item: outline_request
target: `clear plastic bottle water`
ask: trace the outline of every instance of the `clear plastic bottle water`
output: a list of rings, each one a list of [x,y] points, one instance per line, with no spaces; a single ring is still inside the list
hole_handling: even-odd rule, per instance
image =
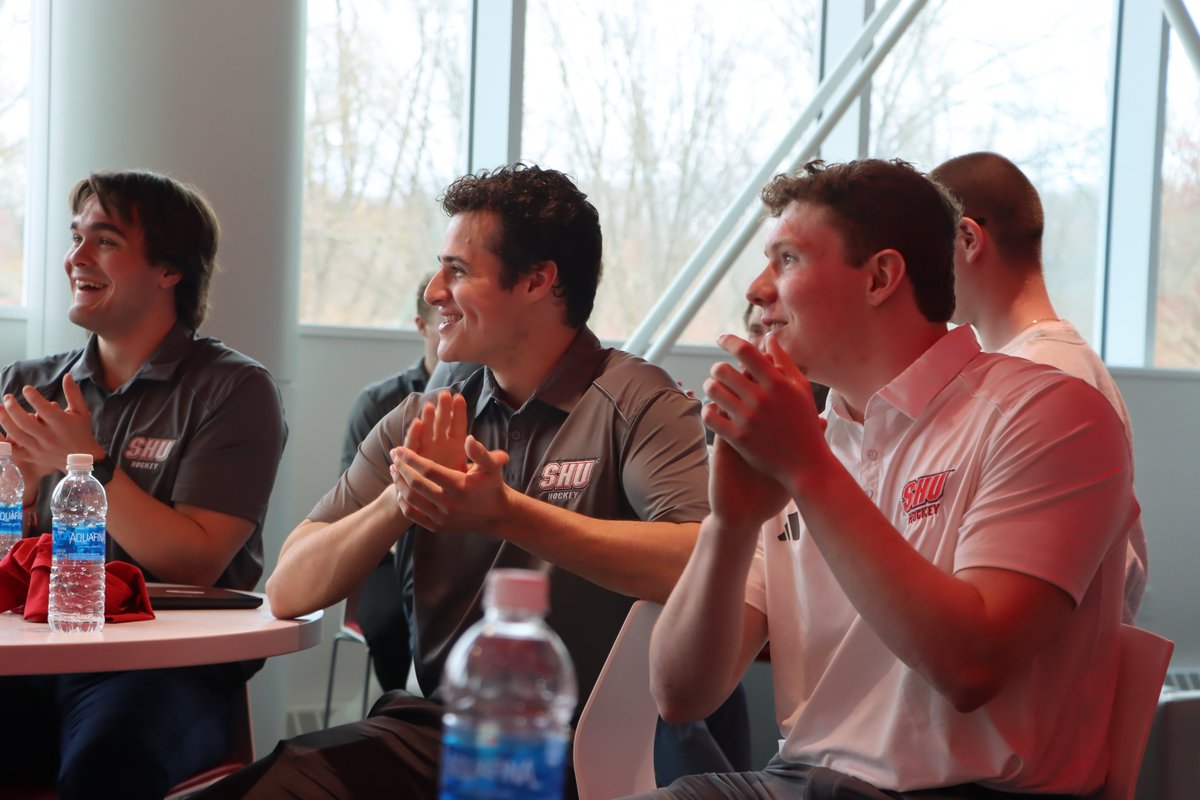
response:
[[[548,605],[548,584],[545,574],[528,570],[500,569],[489,574],[485,590],[485,617],[462,636],[448,655],[441,684],[448,711],[444,715],[440,800],[558,800],[562,799],[569,727],[577,699],[577,685],[572,662],[560,639],[543,621]]]
[[[71,632],[98,632],[104,624],[104,604],[107,498],[103,487],[92,475],[92,456],[88,454],[70,454],[67,459],[67,475],[56,487],[52,501],[53,531],[53,550],[49,596],[48,620],[52,631]]]
[[[12,447],[10,442],[0,442],[0,558],[4,557],[12,546],[22,538],[22,514],[24,483],[21,473],[12,460]]]
[[[12,460],[12,447],[10,442],[0,442],[0,558],[4,557],[13,545],[22,538],[22,514],[24,483],[21,473]]]

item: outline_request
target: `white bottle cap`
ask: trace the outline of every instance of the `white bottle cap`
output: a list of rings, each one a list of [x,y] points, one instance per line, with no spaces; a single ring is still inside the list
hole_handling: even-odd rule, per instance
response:
[[[10,442],[4,441],[0,441],[0,458],[11,457],[12,451],[12,446]]]
[[[90,471],[93,467],[93,456],[90,454],[81,454],[77,453],[67,455],[67,462],[66,466],[68,471]]]
[[[548,580],[546,575],[540,571],[521,569],[495,569],[490,572],[487,579],[485,591],[485,604],[490,607],[496,607],[522,609],[543,614],[548,610]]]

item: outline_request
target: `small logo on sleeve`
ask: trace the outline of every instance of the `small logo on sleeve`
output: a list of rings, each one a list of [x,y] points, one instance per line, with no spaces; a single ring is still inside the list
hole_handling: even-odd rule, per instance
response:
[[[779,541],[799,541],[801,532],[799,511],[794,511],[787,514],[784,530],[777,537]]]
[[[157,470],[160,464],[165,461],[178,440],[137,436],[130,439],[127,447],[123,454],[127,462],[128,469]]]
[[[599,459],[591,459],[547,462],[543,467],[538,487],[543,493],[543,499],[549,501],[560,501],[572,499],[588,486],[595,466]]]
[[[907,482],[902,489],[901,502],[910,524],[921,519],[934,516],[938,513],[948,477],[955,469],[940,472],[915,478]]]

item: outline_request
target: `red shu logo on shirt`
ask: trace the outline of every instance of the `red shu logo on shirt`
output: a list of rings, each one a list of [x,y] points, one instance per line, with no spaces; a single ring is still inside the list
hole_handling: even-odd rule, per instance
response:
[[[549,462],[543,466],[538,487],[545,493],[544,500],[568,500],[578,495],[579,491],[587,487],[595,465],[599,459],[586,459],[582,460],[560,461]]]
[[[951,469],[909,480],[902,489],[901,502],[910,524],[926,517],[935,516],[938,512],[948,476],[956,470]]]
[[[154,470],[166,459],[178,440],[137,436],[130,439],[124,455],[128,462],[128,467]]]

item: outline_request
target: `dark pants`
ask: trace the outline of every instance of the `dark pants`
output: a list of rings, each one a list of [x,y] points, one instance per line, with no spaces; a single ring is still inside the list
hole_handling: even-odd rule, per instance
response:
[[[243,798],[270,800],[277,798],[358,798],[391,797],[413,800],[437,797],[437,790],[443,706],[396,690],[381,697],[366,719],[281,741],[270,755],[194,796],[198,799]]]
[[[160,800],[174,784],[225,759],[230,751],[230,713],[232,692],[239,689],[240,671],[221,665],[208,667],[0,678],[0,702],[5,710],[5,723],[0,726],[0,785],[6,780],[55,780],[62,800],[103,796]]]
[[[658,786],[666,786],[682,776],[711,772],[738,772],[751,770],[750,726],[746,695],[740,683],[723,704],[705,720],[669,726],[660,719],[656,731],[654,750],[655,775]]]
[[[195,796],[199,800],[246,798],[347,798],[395,797],[415,800],[437,798],[443,706],[431,700],[414,697],[402,691],[392,691],[380,698],[366,719],[281,741],[270,755]],[[568,761],[565,798],[577,798],[573,769]],[[739,701],[743,721],[745,716],[745,696],[734,693],[731,718],[736,720]],[[734,731],[729,725],[716,725],[719,730]],[[679,739],[671,738],[668,749]]]
[[[1016,794],[989,789],[973,784],[901,793],[877,788],[861,780],[831,769],[787,762],[775,756],[763,771],[699,775],[680,779],[666,788],[637,796],[636,800],[782,800],[807,800],[1036,800],[1078,800],[1062,795],[1038,795]]]

